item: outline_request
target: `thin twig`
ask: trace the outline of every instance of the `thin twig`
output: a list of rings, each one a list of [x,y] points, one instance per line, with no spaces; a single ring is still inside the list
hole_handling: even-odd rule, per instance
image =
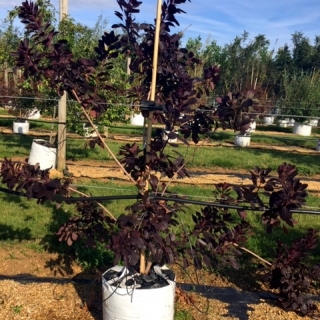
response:
[[[136,183],[129,173],[128,173],[111,150],[105,142],[103,138],[101,136],[98,130],[92,121],[90,117],[83,106],[82,106],[81,102],[79,98],[74,90],[72,90],[73,95],[81,106],[83,113],[92,127],[92,128],[95,132],[100,140],[111,156],[115,161],[119,167],[129,179],[129,180],[135,184],[137,184]]]
[[[258,255],[246,248],[238,245],[239,244],[233,243],[232,243],[234,246],[250,254],[258,259],[270,267],[272,264],[268,261],[264,259]]]
[[[106,211],[106,212],[112,219],[116,221],[116,219],[108,209],[101,204],[102,203],[97,202],[98,206],[102,208],[102,209]],[[69,190],[73,192],[77,193],[85,197],[90,197],[84,193],[81,192],[71,187],[69,187]]]

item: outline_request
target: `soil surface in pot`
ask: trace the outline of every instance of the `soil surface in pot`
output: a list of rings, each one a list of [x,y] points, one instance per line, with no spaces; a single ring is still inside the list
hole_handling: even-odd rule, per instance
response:
[[[56,146],[49,142],[50,141],[42,140],[38,141],[40,140],[34,140],[34,142],[45,147],[50,148],[56,148]]]
[[[157,274],[154,270],[150,270],[149,274],[138,274],[134,271],[128,273],[121,278],[122,271],[118,272],[112,269],[111,269],[106,272],[103,276],[106,281],[110,281],[110,284],[115,287],[124,288],[128,287],[135,286],[135,290],[144,289],[148,289],[159,288],[164,287],[169,285],[168,281],[164,279],[164,277]],[[169,279],[169,280],[174,281],[175,275],[172,270],[168,269],[162,271],[163,275]],[[127,279],[121,286],[120,283],[122,283],[123,279]]]
[[[13,123],[25,123],[28,121],[23,119],[18,119],[13,121],[15,122]]]

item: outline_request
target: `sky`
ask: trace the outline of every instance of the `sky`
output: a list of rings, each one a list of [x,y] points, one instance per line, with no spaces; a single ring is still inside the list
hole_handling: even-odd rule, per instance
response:
[[[271,49],[281,47],[286,43],[291,44],[291,35],[296,31],[303,32],[313,42],[316,35],[320,35],[320,0],[192,0],[179,6],[186,14],[177,15],[177,19],[180,23],[175,32],[184,31],[184,40],[201,36],[203,43],[214,40],[220,45],[228,44],[237,36],[241,35],[245,31],[249,32],[249,40],[260,34],[265,35],[270,41]],[[93,27],[100,14],[108,20],[109,28],[114,23],[120,22],[113,12],[119,9],[116,0],[69,0],[69,9],[68,14],[78,22]],[[136,17],[136,22],[151,22],[155,20],[157,0],[142,0],[141,11]],[[0,0],[0,21],[7,15],[7,11],[22,3],[18,0]],[[59,0],[51,0],[52,4],[59,10]]]

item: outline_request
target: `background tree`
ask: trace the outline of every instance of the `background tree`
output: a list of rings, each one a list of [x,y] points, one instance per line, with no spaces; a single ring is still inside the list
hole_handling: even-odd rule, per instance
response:
[[[9,17],[6,17],[2,22],[0,28],[0,65],[2,65],[7,62],[8,66],[12,66],[13,64],[13,60],[11,56],[10,57],[10,52],[14,51],[18,46],[21,38],[22,38],[22,33],[20,29],[18,27],[14,26],[14,20]]]
[[[72,17],[69,16],[61,21],[58,27],[59,35],[58,39],[66,39],[68,42],[68,48],[72,53],[75,58],[87,58],[89,59],[94,58],[95,55],[94,48],[101,36],[107,29],[107,20],[100,15],[97,20],[93,27],[89,27],[85,25],[75,21]]]
[[[293,61],[294,65],[297,70],[307,72],[311,72],[313,68],[312,60],[313,52],[313,48],[311,44],[310,43],[310,39],[305,36],[302,32],[295,32],[292,36],[292,40],[293,46],[292,53]]]
[[[222,52],[222,47],[218,45],[216,41],[209,38],[203,43],[202,39],[199,35],[196,39],[189,38],[186,44],[186,49],[194,53],[195,57],[202,63],[191,63],[188,69],[189,74],[193,77],[201,77],[203,73],[203,69],[208,68],[213,65],[222,66],[225,60],[224,56]],[[219,82],[216,87],[214,93],[212,90],[211,94],[203,99],[202,104],[206,104],[211,105],[214,103],[214,96],[219,94],[221,86]]]
[[[249,33],[245,31],[240,37],[238,36],[233,40],[234,41],[223,48],[223,53],[225,57],[225,63],[221,66],[224,71],[224,81],[223,86],[226,91],[240,91],[257,86],[258,82],[260,84],[267,78],[266,70],[271,58],[269,52],[269,42],[264,35],[258,35],[253,40],[249,40]]]

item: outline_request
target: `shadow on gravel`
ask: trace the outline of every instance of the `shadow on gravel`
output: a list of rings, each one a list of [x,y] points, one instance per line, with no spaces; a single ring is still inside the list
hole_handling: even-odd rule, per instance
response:
[[[102,318],[102,294],[101,273],[83,273],[71,278],[43,277],[36,277],[30,274],[20,274],[12,276],[2,275],[0,273],[0,280],[12,280],[21,284],[36,283],[50,283],[65,284],[72,283],[77,291],[82,302],[81,308],[85,308],[88,309],[94,319],[99,320]],[[210,286],[198,285],[182,283],[177,283],[178,287],[187,292],[197,293],[209,299],[214,299],[230,305],[227,307],[228,313],[221,316],[230,316],[238,318],[240,320],[248,320],[247,312],[253,309],[248,305],[258,304],[263,300],[274,305],[276,297],[274,294],[266,292],[254,292],[240,291],[230,287],[224,287],[222,288]],[[308,296],[315,301],[320,301],[320,296]]]
[[[262,299],[274,301],[276,297],[265,293],[257,293],[241,291],[235,289],[231,287],[223,287],[223,288],[208,286],[188,284],[178,284],[178,287],[182,289],[187,292],[191,292],[200,294],[204,297],[211,299],[215,299],[228,304],[227,308],[228,312],[221,316],[230,316],[238,318],[240,320],[249,320],[247,312],[254,309],[248,306],[254,304],[259,304]]]
[[[42,277],[36,277],[30,274],[19,274],[11,276],[3,275],[0,274],[0,281],[5,280],[12,280],[21,284],[34,284],[47,283],[60,285],[72,283],[76,290],[82,302],[79,308],[87,309],[95,320],[102,320],[102,292],[101,275],[99,278],[95,275],[81,274],[73,278]]]

